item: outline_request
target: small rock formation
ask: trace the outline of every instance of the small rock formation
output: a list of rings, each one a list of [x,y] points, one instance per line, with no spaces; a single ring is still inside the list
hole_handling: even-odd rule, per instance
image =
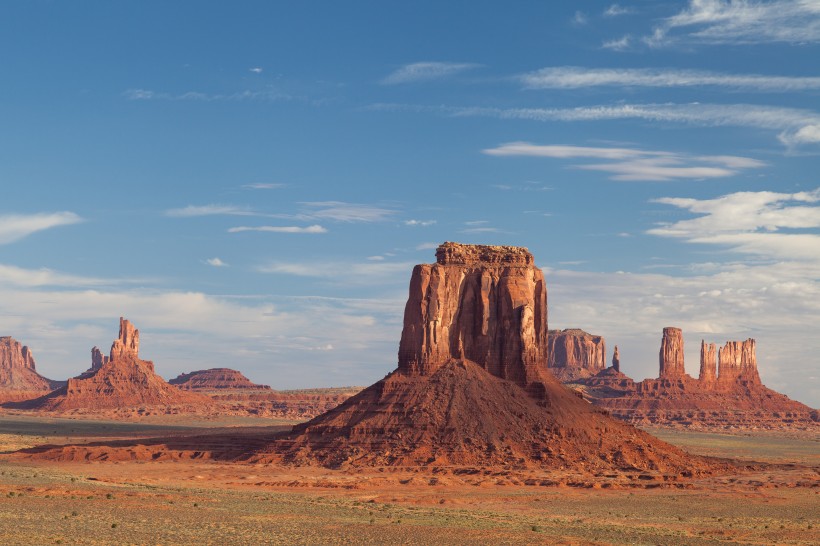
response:
[[[617,345],[614,347],[614,351],[612,361],[612,367],[616,372],[620,372],[620,358],[619,349]]]
[[[705,388],[711,388],[714,386],[716,379],[716,346],[713,342],[708,344],[702,339],[700,354],[700,370],[698,379],[701,385]]]
[[[91,368],[87,371],[94,371],[98,370],[106,363],[110,360],[111,357],[103,355],[100,349],[96,346],[94,346],[91,351],[91,357],[92,363]]]
[[[755,352],[755,340],[730,341],[715,355],[716,345],[702,341],[700,376],[696,380],[682,372],[683,360],[682,356],[683,340],[680,328],[665,328],[660,353],[659,378],[637,382],[613,369],[604,370],[592,377],[576,379],[571,385],[582,392],[592,403],[606,409],[614,416],[635,424],[643,425],[647,424],[704,429],[797,429],[816,430],[820,424],[817,411],[762,385],[759,377]],[[716,375],[715,370],[718,359],[720,363]]]
[[[0,340],[0,401],[21,400],[38,396],[55,388],[64,383],[48,379],[36,373],[36,366],[32,351],[10,336],[2,336]]]
[[[756,357],[756,341],[750,338],[743,342],[735,341],[728,341],[718,352],[718,358],[719,364],[717,381],[720,388],[731,390],[737,382],[756,384],[761,384],[758,372]]]
[[[239,371],[227,368],[214,368],[212,369],[200,370],[188,373],[182,374],[173,379],[169,380],[169,384],[174,385],[183,390],[205,391],[210,390],[271,390],[270,386],[257,384],[253,383]]]
[[[665,327],[663,330],[663,336],[659,356],[660,368],[659,379],[681,379],[685,376],[683,339],[681,329],[673,327]]]
[[[195,393],[183,391],[167,383],[154,372],[154,366],[152,362],[140,359],[138,354],[139,340],[139,332],[126,320],[120,317],[120,326],[119,337],[112,344],[109,360],[96,369],[92,369],[75,378],[69,379],[66,385],[44,396],[31,400],[14,404],[6,404],[10,407],[51,411],[84,410],[107,410],[141,406],[162,405],[201,404],[210,403],[210,398]]]
[[[582,400],[576,393],[561,385],[545,368],[548,359],[546,289],[542,272],[534,266],[532,255],[524,248],[445,243],[437,249],[437,264],[416,266],[412,275],[400,346],[398,369],[330,411],[273,440],[268,448],[244,460],[252,462],[278,461],[339,467],[366,465],[466,465],[476,467],[566,469],[588,475],[595,472],[639,469],[691,475],[708,469],[710,464],[614,419]]]
[[[548,366],[551,372],[561,381],[570,381],[574,379],[593,376],[606,367],[606,352],[605,341],[603,337],[593,335],[579,329],[549,330],[549,355]]]
[[[477,364],[494,376],[513,381],[524,387],[541,380],[537,367],[548,359],[547,293],[542,271],[534,266],[533,256],[524,248],[501,246],[469,245],[448,242],[440,246],[436,253],[437,263],[418,265],[413,269],[399,350],[399,371],[428,377],[439,367],[454,359],[467,359]]]

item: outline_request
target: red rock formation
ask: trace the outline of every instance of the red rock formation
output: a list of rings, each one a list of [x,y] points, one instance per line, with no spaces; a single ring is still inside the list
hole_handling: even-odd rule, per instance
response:
[[[617,345],[614,347],[614,351],[612,359],[612,367],[616,372],[620,372],[620,358],[619,349]]]
[[[184,390],[270,390],[270,386],[266,385],[261,385],[253,383],[239,371],[227,368],[212,368],[214,369],[201,370],[179,375],[179,376],[173,379],[169,380],[169,384],[174,385]]]
[[[605,341],[603,337],[593,335],[579,329],[549,330],[549,356],[548,365],[550,372],[562,381],[570,381],[574,379],[593,376],[606,367],[606,352]]]
[[[405,314],[398,369],[329,412],[298,426],[289,434],[272,442],[268,450],[247,459],[258,462],[279,460],[299,464],[317,463],[333,467],[349,465],[512,465],[516,467],[569,468],[585,473],[628,468],[651,469],[675,473],[695,473],[705,468],[702,459],[692,457],[636,429],[616,421],[579,398],[546,371],[547,343],[546,287],[542,276],[526,249],[445,244],[437,252],[438,264],[415,267]]]
[[[193,404],[203,404],[210,403],[210,399],[202,395],[183,391],[167,383],[155,373],[153,363],[138,358],[138,333],[128,321],[121,318],[119,338],[112,343],[110,360],[97,369],[68,380],[67,385],[39,398],[10,406],[12,407],[53,411],[61,411],[82,409],[89,410],[105,410],[139,406]]]
[[[412,274],[399,351],[399,370],[408,374],[430,375],[440,366],[454,359],[466,359],[476,363],[495,376],[526,386],[541,380],[538,367],[548,360],[547,293],[542,271],[533,265],[533,257],[525,248],[444,243],[436,252],[437,264],[416,265]]]
[[[718,351],[718,359],[719,363],[717,383],[720,388],[731,390],[738,381],[755,384],[761,384],[758,372],[756,357],[756,341],[750,338],[743,342],[735,341],[729,341]]]
[[[91,357],[92,363],[91,368],[87,371],[94,371],[98,370],[106,363],[110,360],[111,357],[103,355],[101,351],[98,347],[94,346],[91,351]]]
[[[700,370],[698,380],[704,388],[710,388],[714,386],[716,379],[716,345],[713,343],[708,344],[702,339],[700,355]]]
[[[660,368],[659,379],[678,379],[683,378],[685,374],[684,359],[684,350],[682,333],[681,329],[673,327],[667,327],[663,329],[663,335],[661,347],[659,354]]]
[[[36,366],[32,351],[10,336],[0,337],[0,401],[21,400],[38,396],[55,388],[64,383],[50,380],[36,373]]]

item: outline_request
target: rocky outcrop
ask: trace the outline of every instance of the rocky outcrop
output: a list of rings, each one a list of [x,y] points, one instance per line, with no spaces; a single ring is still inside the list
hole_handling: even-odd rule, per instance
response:
[[[716,381],[716,346],[713,342],[708,344],[702,339],[700,354],[700,370],[698,379],[701,385],[705,388],[712,388]]]
[[[270,390],[270,386],[257,384],[253,383],[239,371],[227,368],[212,368],[214,369],[200,370],[188,373],[182,374],[173,379],[169,380],[169,384],[174,385],[183,390],[205,391],[212,390]]]
[[[470,360],[497,377],[510,380],[525,387],[541,381],[539,369],[549,357],[547,321],[547,292],[542,271],[534,266],[533,256],[524,248],[501,246],[469,245],[448,242],[440,246],[436,253],[437,263],[418,265],[413,269],[399,350],[399,370],[405,373],[426,376],[432,375],[437,368],[454,359]]]
[[[663,336],[659,356],[660,370],[659,375],[659,379],[679,379],[685,376],[683,338],[681,329],[673,327],[667,327],[663,329]]]
[[[331,467],[368,466],[468,465],[472,468],[505,465],[517,468],[571,469],[582,474],[623,469],[649,469],[676,474],[697,473],[709,467],[706,463],[614,419],[579,398],[575,393],[563,386],[545,369],[548,356],[546,290],[543,275],[525,248],[462,245],[447,243],[438,248],[436,264],[418,266],[413,270],[400,347],[398,369],[334,409],[306,423],[295,426],[292,432],[274,440],[268,449],[247,459],[254,462],[279,461],[297,464],[319,464]]]
[[[98,370],[106,363],[110,360],[110,356],[105,356],[102,352],[98,347],[94,346],[91,351],[91,359],[92,363],[91,368],[87,371],[94,371]]]
[[[613,415],[634,424],[644,425],[648,424],[699,429],[798,429],[817,430],[820,426],[817,411],[761,384],[758,374],[754,339],[727,342],[715,358],[716,344],[701,342],[701,367],[698,381],[677,371],[682,364],[682,332],[676,328],[665,328],[660,355],[660,377],[637,382],[610,368],[591,377],[578,379],[570,383],[594,404],[603,407]],[[718,358],[720,362],[717,375],[715,369]]]
[[[65,383],[51,380],[40,375],[36,371],[36,363],[31,349],[9,336],[2,336],[0,340],[0,401],[19,400],[36,397]]]
[[[143,406],[194,404],[210,404],[210,399],[202,395],[181,390],[167,383],[154,372],[154,366],[152,362],[139,359],[138,355],[139,333],[127,320],[121,318],[119,337],[112,343],[110,359],[95,370],[90,370],[75,378],[69,379],[66,385],[44,396],[9,406],[15,408],[51,411],[86,410],[107,410]]]
[[[761,383],[757,367],[756,352],[756,341],[750,338],[742,342],[738,341],[728,341],[718,352],[718,376],[717,380],[719,388],[732,390],[738,382],[757,384]]]
[[[580,329],[549,330],[549,354],[548,365],[550,372],[562,381],[569,381],[575,379],[594,375],[606,367],[606,352],[605,341],[603,337],[590,334]]]
[[[616,345],[614,349],[612,360],[612,367],[616,372],[620,372],[620,355],[618,346]]]

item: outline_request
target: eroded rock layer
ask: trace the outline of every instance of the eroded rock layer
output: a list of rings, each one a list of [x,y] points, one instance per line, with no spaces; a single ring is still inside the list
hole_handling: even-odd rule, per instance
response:
[[[663,329],[663,334],[661,346],[659,353],[659,364],[660,366],[659,379],[679,379],[685,376],[683,338],[681,329],[673,327],[667,327]]]

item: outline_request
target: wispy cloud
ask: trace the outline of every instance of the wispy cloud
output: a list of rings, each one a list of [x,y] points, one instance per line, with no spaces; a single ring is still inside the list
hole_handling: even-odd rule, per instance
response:
[[[230,265],[229,264],[225,262],[218,257],[213,257],[215,258],[210,258],[205,260],[205,263],[214,267],[227,267]]]
[[[777,138],[785,145],[791,148],[803,145],[820,144],[820,114],[812,110],[745,104],[704,104],[700,103],[634,104],[603,105],[569,108],[504,108],[449,106],[430,106],[384,103],[370,105],[369,109],[380,111],[408,111],[435,113],[457,117],[483,116],[504,119],[520,119],[545,122],[558,121],[568,122],[631,119],[638,119],[664,123],[679,123],[697,126],[736,126],[778,131]]]
[[[629,14],[634,13],[635,10],[633,8],[620,6],[619,4],[615,3],[608,7],[602,14],[606,17],[615,17]]]
[[[655,47],[681,42],[696,42],[712,44],[752,44],[777,42],[795,44],[816,43],[820,41],[820,3],[814,0],[777,0],[766,2],[750,0],[690,0],[688,7],[663,21],[644,41],[649,45]]]
[[[327,229],[320,225],[313,225],[304,227],[300,226],[267,226],[242,226],[229,228],[227,233],[254,232],[289,233],[302,234],[317,234],[326,233]]]
[[[709,86],[765,92],[780,92],[814,90],[820,89],[820,77],[795,77],[749,74],[729,74],[705,71],[666,69],[603,69],[566,66],[545,68],[522,75],[520,78],[525,87],[531,89],[571,89],[606,86],[645,87],[700,87]]]
[[[210,93],[195,91],[190,91],[182,93],[176,93],[161,92],[144,89],[128,89],[122,94],[127,100],[144,101],[158,100],[169,101],[192,101],[207,102],[230,101],[280,101],[294,99],[291,95],[273,88],[269,88],[261,90],[246,90],[229,93]]]
[[[631,47],[632,41],[631,35],[627,34],[620,38],[607,41],[602,43],[602,48],[611,50],[616,51],[623,51],[627,50]]]
[[[404,225],[408,226],[412,226],[427,227],[436,224],[436,220],[420,220],[413,219],[404,221]]]
[[[229,205],[210,204],[208,205],[191,205],[181,208],[169,209],[165,211],[165,215],[171,217],[193,217],[219,215],[250,216],[257,214],[244,207]]]
[[[579,26],[583,26],[589,23],[588,17],[585,12],[580,11],[576,11],[572,19],[572,24]]]
[[[384,260],[369,260],[365,262],[343,262],[339,261],[321,262],[285,262],[275,261],[261,266],[257,270],[262,273],[292,275],[292,276],[328,279],[334,282],[351,285],[377,282],[389,284],[402,284],[406,282],[409,274],[415,264],[408,262],[391,262]]]
[[[435,80],[446,78],[478,67],[479,65],[472,63],[432,62],[419,62],[405,65],[393,72],[383,79],[381,83],[389,85],[411,83]]]
[[[813,191],[789,194],[772,192],[737,192],[713,199],[701,200],[689,198],[659,198],[654,202],[673,206],[699,216],[671,223],[662,223],[646,232],[652,235],[679,238],[692,243],[719,245],[740,253],[751,254],[768,259],[808,260],[820,265],[820,235],[815,232],[820,226],[820,188]]]
[[[63,211],[64,212],[25,214],[12,214],[0,215],[0,244],[6,244],[15,242],[37,232],[57,227],[75,224],[83,221],[83,218],[73,212]]]
[[[440,243],[428,242],[424,243],[422,243],[418,244],[415,248],[415,250],[419,251],[424,250],[433,250],[437,249],[440,245]]]
[[[538,145],[526,142],[513,142],[482,151],[486,154],[496,156],[523,156],[568,159],[598,159],[609,160],[613,162],[575,165],[579,169],[604,171],[610,173],[612,179],[628,181],[666,181],[676,179],[700,179],[726,177],[736,174],[740,169],[764,167],[765,163],[755,159],[737,156],[692,156],[680,153],[665,151],[653,151],[630,148],[569,146],[565,145]]]
[[[320,201],[318,202],[305,202],[301,203],[306,209],[304,215],[306,217],[316,219],[326,219],[343,222],[378,222],[388,220],[398,212],[394,209],[385,207],[386,206],[350,203],[338,201]]]
[[[263,68],[259,67],[253,67],[249,69],[249,71],[256,74],[260,74],[263,72]]]
[[[250,184],[246,184],[241,187],[248,189],[256,189],[260,190],[271,189],[278,189],[286,187],[286,185],[282,183],[254,183]]]
[[[6,285],[21,287],[41,287],[45,286],[66,287],[95,287],[133,282],[145,282],[145,279],[135,280],[113,279],[107,279],[96,277],[88,277],[63,273],[47,268],[32,269],[19,267],[11,265],[0,264],[0,282]]]

